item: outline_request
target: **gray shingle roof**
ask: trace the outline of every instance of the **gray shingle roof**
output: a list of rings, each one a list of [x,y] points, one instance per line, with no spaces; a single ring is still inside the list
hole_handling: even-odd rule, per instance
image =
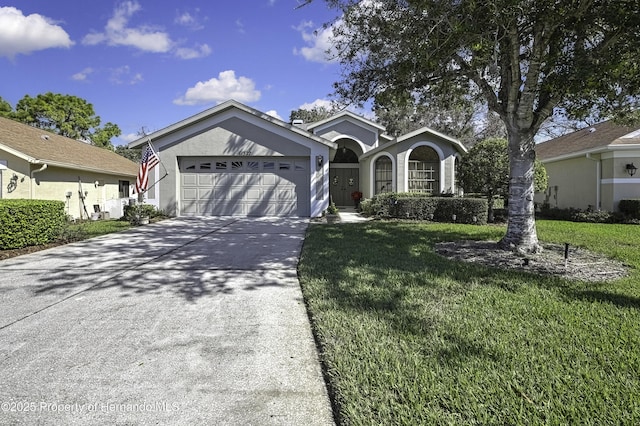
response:
[[[15,121],[0,117],[0,150],[8,148],[29,161],[39,163],[46,163],[60,167],[98,172],[116,175],[136,176],[139,168],[137,164],[109,150],[93,146],[89,144],[62,136]]]
[[[640,144],[640,135],[629,138],[622,137],[640,129],[640,125],[634,126],[625,126],[619,125],[611,121],[606,121],[596,125],[576,131],[548,141],[537,144],[535,148],[537,158],[541,161],[558,157],[571,156],[571,154],[584,153],[597,151],[609,146],[616,146],[632,144]]]

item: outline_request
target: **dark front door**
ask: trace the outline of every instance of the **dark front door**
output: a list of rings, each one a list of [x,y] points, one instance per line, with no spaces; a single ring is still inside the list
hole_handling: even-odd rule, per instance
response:
[[[354,204],[351,194],[356,191],[360,191],[359,184],[359,168],[330,168],[330,194],[335,205],[340,206],[353,206]]]

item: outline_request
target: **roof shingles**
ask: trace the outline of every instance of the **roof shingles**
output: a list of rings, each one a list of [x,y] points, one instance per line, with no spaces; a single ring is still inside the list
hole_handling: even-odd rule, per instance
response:
[[[612,121],[606,121],[596,125],[576,131],[548,141],[537,144],[535,148],[537,158],[541,160],[551,159],[561,157],[570,156],[574,154],[590,152],[613,145],[640,144],[640,137],[622,138],[627,135],[637,130],[640,126],[622,126],[617,124]]]
[[[138,168],[137,164],[109,150],[93,146],[89,144],[62,136],[15,121],[0,117],[0,150],[4,146],[20,153],[30,161],[41,163],[51,163],[60,167],[108,173],[106,174],[133,176],[137,174]]]

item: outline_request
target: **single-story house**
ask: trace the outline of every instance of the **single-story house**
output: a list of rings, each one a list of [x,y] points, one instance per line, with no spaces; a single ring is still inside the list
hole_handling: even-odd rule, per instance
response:
[[[87,218],[98,211],[105,217],[117,218],[122,216],[123,204],[129,200],[131,185],[135,182],[139,165],[109,150],[93,146],[87,143],[51,133],[7,118],[0,117],[0,198],[11,199],[30,199],[59,200],[65,202],[67,215],[77,218]]]
[[[640,167],[640,126],[621,126],[609,120],[536,145],[535,149],[537,158],[544,164],[548,175],[548,187],[545,192],[536,194],[535,201],[539,203],[547,203],[551,207],[616,211],[620,200],[625,199],[640,198],[640,175],[636,175],[636,167]]]
[[[287,123],[243,104],[230,100],[132,142],[129,147],[143,147],[150,142],[162,162],[152,170],[146,201],[173,215],[270,216],[320,217],[332,199],[337,206],[353,206],[352,194],[360,191],[365,199],[381,192],[404,191],[436,193],[457,193],[455,173],[457,162],[466,149],[459,141],[425,127],[396,139],[386,135],[383,126],[345,110],[325,120],[312,123]]]

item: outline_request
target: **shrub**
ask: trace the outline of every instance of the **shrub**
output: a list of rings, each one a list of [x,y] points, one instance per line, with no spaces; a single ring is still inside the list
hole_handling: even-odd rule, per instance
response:
[[[557,208],[550,208],[545,205],[537,215],[538,217],[553,220],[559,220],[575,222],[598,223],[620,223],[637,224],[639,218],[624,212],[595,211],[591,210],[583,210],[572,208],[563,209]]]
[[[371,200],[366,202],[362,207],[363,213],[388,218],[395,218],[419,220],[431,220],[441,222],[449,222],[487,224],[487,199],[481,199],[432,196],[421,193],[386,193],[374,196]]]
[[[150,218],[163,217],[164,215],[163,211],[157,210],[155,206],[147,204],[134,204],[132,205],[125,205],[123,212],[123,218],[121,219],[128,221],[133,224],[138,224],[141,217],[148,217]]]
[[[44,244],[54,241],[60,236],[66,220],[65,205],[63,201],[38,200],[18,200],[0,200],[0,249],[12,249],[35,245]]]
[[[640,219],[640,199],[624,199],[619,201],[619,208],[620,212],[631,217],[636,219]]]

